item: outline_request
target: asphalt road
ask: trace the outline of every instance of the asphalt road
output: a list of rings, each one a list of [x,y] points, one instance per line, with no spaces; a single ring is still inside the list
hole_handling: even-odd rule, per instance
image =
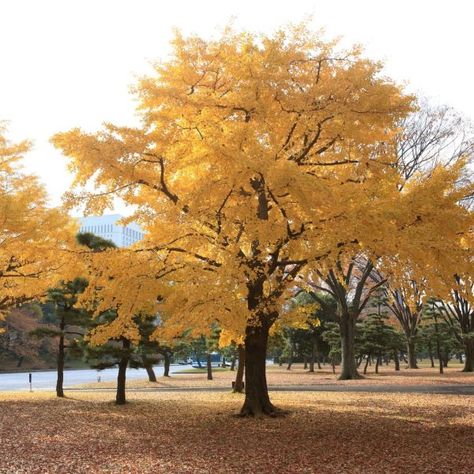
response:
[[[54,390],[56,385],[56,371],[51,371],[26,372],[16,373],[0,373],[0,391],[14,391],[29,390],[29,373],[32,373],[32,389],[36,390],[40,389],[45,390]],[[113,368],[100,371],[89,369],[64,370],[64,387],[66,388],[75,385],[87,383],[97,382],[100,376],[100,381],[113,381],[117,379],[118,368]],[[147,374],[145,369],[127,369],[127,379],[147,379]],[[154,369],[157,376],[161,376],[164,370],[163,366],[155,366]],[[172,368],[178,368],[183,369],[191,367],[184,365],[172,365]]]

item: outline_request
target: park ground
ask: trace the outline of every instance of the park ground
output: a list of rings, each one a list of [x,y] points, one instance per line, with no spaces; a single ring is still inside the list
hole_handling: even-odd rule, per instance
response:
[[[326,368],[314,374],[305,373],[301,366],[294,366],[291,372],[283,367],[269,367],[269,386],[287,387],[290,391],[272,391],[271,398],[277,406],[288,411],[287,415],[275,418],[245,419],[234,416],[242,403],[243,395],[222,390],[229,386],[234,374],[229,371],[216,371],[214,381],[207,381],[204,373],[175,375],[169,379],[160,378],[157,384],[137,380],[129,384],[128,405],[114,406],[112,384],[102,383],[67,391],[67,399],[58,400],[49,392],[0,392],[0,473],[313,473],[474,473],[474,396],[436,393],[443,386],[472,386],[474,375],[461,373],[458,366],[448,369],[446,375],[438,376],[435,369],[403,370],[398,375],[389,367],[384,367],[380,375],[370,374],[362,381],[336,382],[333,374]],[[368,391],[318,391],[316,387],[330,384],[348,389],[353,385],[363,384]],[[433,387],[433,393],[403,392],[403,387]],[[400,394],[370,390],[379,386],[399,387]],[[298,387],[314,387],[315,391],[298,391]]]

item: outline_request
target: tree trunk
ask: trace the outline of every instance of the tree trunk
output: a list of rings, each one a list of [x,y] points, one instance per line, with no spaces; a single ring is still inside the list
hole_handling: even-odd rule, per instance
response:
[[[64,336],[65,324],[65,320],[63,315],[60,322],[60,333],[58,349],[57,364],[57,374],[56,393],[57,397],[64,397],[63,383],[64,379],[64,371],[65,351]]]
[[[313,339],[311,349],[311,354],[309,368],[309,372],[314,372],[314,368],[317,350],[317,343],[316,338],[313,337]]]
[[[400,364],[398,352],[399,351],[395,350],[393,352],[393,357],[395,365],[395,371],[400,371]]]
[[[375,373],[378,374],[379,372],[379,368],[381,361],[381,355],[378,355],[376,361],[375,369]]]
[[[428,343],[428,348],[429,356],[431,364],[431,368],[434,368],[435,366],[433,354],[432,349],[432,344],[430,340]]]
[[[307,357],[308,356],[304,356],[303,358],[304,364],[304,370],[306,370],[308,366]]]
[[[338,379],[340,380],[357,379],[361,378],[357,371],[355,356],[355,318],[351,317],[351,315],[346,313],[347,314],[342,314],[339,322],[341,335],[341,346],[342,352],[341,369],[341,373]]]
[[[367,372],[367,369],[369,364],[369,360],[370,360],[371,355],[370,352],[367,356],[366,363],[364,367],[363,374],[364,372],[364,376]]]
[[[231,360],[230,370],[233,371],[235,370],[236,360],[236,356],[234,355]]]
[[[291,349],[288,362],[287,369],[287,370],[291,370],[291,368],[293,361],[294,351],[294,347],[292,343],[291,345]]]
[[[169,377],[170,368],[171,360],[171,356],[166,350],[163,354],[164,358],[164,372],[163,376],[165,377]]]
[[[147,372],[148,378],[149,378],[149,382],[157,382],[156,375],[154,371],[152,362],[145,357],[143,357],[143,364]]]
[[[116,405],[122,405],[126,403],[126,395],[125,391],[126,387],[126,372],[130,356],[129,351],[131,345],[129,340],[122,338],[122,346],[124,353],[121,358],[119,364],[119,368],[117,380],[116,401]]]
[[[409,337],[408,336],[407,349],[408,367],[411,369],[416,369],[419,367],[417,366],[416,351],[415,342]]]
[[[18,359],[17,366],[15,367],[19,368],[21,367],[24,359],[23,355],[22,357],[21,355]]]
[[[268,391],[266,379],[266,355],[269,327],[262,322],[257,326],[250,326],[246,327],[245,346],[245,400],[240,413],[243,416],[260,416],[264,414],[274,416],[276,413],[276,409],[270,401]]]
[[[213,380],[212,370],[211,359],[211,353],[207,351],[206,358],[207,376],[207,380]]]
[[[474,370],[474,339],[470,338],[471,339],[466,339],[464,343],[465,347],[465,356],[463,372],[473,372]]]
[[[233,391],[237,393],[242,393],[244,389],[244,385],[243,381],[245,364],[245,348],[243,344],[238,344],[238,367],[235,380],[234,385]]]

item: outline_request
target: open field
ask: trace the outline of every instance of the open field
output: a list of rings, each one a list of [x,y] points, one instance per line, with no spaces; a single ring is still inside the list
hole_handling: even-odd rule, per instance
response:
[[[286,366],[271,365],[267,367],[267,380],[269,386],[316,385],[323,385],[334,384],[338,386],[385,385],[399,386],[404,385],[427,385],[442,386],[448,384],[474,384],[474,373],[461,373],[462,365],[454,362],[451,367],[445,369],[445,373],[440,375],[437,368],[431,368],[424,364],[420,364],[420,369],[406,369],[402,368],[399,372],[395,372],[393,366],[382,366],[378,375],[373,373],[373,367],[369,368],[368,374],[362,380],[355,380],[337,381],[337,371],[335,376],[329,365],[323,366],[322,370],[316,370],[313,374],[303,369],[303,364],[294,364],[290,371],[286,370]],[[182,372],[173,372],[169,378],[158,377],[158,383],[151,383],[145,380],[130,380],[127,384],[127,388],[180,388],[193,387],[197,388],[230,387],[236,371],[224,370],[213,371],[213,381],[207,380],[207,371],[196,369],[193,374],[189,369]],[[115,388],[115,382],[102,382],[98,383],[78,385],[82,388]]]
[[[251,473],[454,473],[458,474],[474,472],[474,407],[470,396],[449,395],[289,392],[272,394],[273,403],[291,412],[285,417],[245,420],[234,416],[242,403],[242,395],[211,392],[192,393],[152,392],[130,392],[130,403],[119,407],[110,402],[110,392],[79,392],[66,399],[58,400],[50,393],[0,393],[0,473]]]
[[[213,381],[207,381],[205,373],[199,371],[158,379],[158,384],[135,379],[127,385],[132,389],[157,389],[146,391],[128,391],[129,404],[119,407],[112,404],[114,383],[104,382],[80,386],[94,391],[70,391],[68,399],[58,400],[49,392],[25,393],[0,393],[0,473],[123,473],[235,473],[257,472],[298,473],[469,473],[474,471],[474,405],[472,396],[408,393],[318,392],[316,388],[330,384],[348,389],[362,385],[369,388],[383,385],[389,387],[432,386],[434,390],[447,384],[465,386],[474,384],[474,374],[460,373],[460,365],[454,365],[442,376],[429,367],[395,373],[392,367],[383,367],[379,375],[370,373],[364,380],[337,382],[329,367],[310,375],[297,363],[290,372],[285,367],[271,366],[267,369],[269,385],[307,388],[314,385],[314,392],[272,392],[271,397],[277,406],[290,412],[284,417],[254,420],[235,417],[244,396],[224,391],[186,391],[187,388],[229,388],[236,372],[216,370]],[[174,392],[165,389],[184,389]]]

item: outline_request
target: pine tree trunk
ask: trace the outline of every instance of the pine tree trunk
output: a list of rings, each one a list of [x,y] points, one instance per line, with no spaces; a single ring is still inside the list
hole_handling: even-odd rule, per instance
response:
[[[435,366],[433,354],[432,349],[432,344],[430,340],[428,343],[428,349],[429,355],[431,366],[431,368],[434,368]]]
[[[57,364],[57,374],[56,393],[57,397],[64,397],[63,383],[64,381],[64,372],[65,350],[64,336],[65,324],[64,315],[60,322],[60,333],[58,349]]]
[[[304,356],[303,360],[304,362],[304,370],[306,370],[308,366],[307,357],[308,356]]]
[[[417,364],[416,351],[415,343],[412,338],[408,338],[407,347],[408,367],[411,369],[416,369],[418,368]]]
[[[126,391],[125,393],[126,385],[126,372],[129,361],[130,355],[128,351],[131,342],[124,338],[122,340],[122,346],[125,351],[120,360],[119,364],[119,368],[117,380],[116,401],[116,405],[122,405],[126,403]]]
[[[375,373],[378,374],[379,372],[379,368],[381,361],[381,355],[378,355],[376,361],[375,369]]]
[[[465,347],[465,358],[463,372],[473,372],[474,370],[474,339],[466,339],[464,343]]]
[[[152,362],[144,357],[143,358],[143,362],[145,369],[146,369],[149,380],[149,382],[157,382],[156,375],[154,371]]]
[[[398,352],[399,351],[395,350],[393,352],[393,357],[395,365],[395,371],[400,371],[400,364]]]
[[[266,354],[269,328],[266,325],[262,324],[258,326],[249,326],[246,328],[245,347],[245,400],[240,413],[243,416],[247,416],[276,415],[276,410],[270,401],[268,391],[266,379]]]
[[[170,376],[169,373],[170,371],[171,357],[170,355],[166,350],[163,355],[164,357],[164,372],[163,376],[165,377],[169,377]]]
[[[316,345],[317,343],[316,338],[313,337],[313,339],[311,349],[311,354],[309,368],[309,372],[314,372],[314,368],[317,350]]]
[[[357,379],[361,378],[357,371],[355,356],[355,318],[351,317],[351,314],[342,314],[339,322],[341,335],[341,346],[342,352],[341,369],[341,373],[338,379],[340,380]]]
[[[230,370],[233,371],[235,370],[236,360],[236,356],[234,355],[231,360]]]
[[[447,351],[445,347],[445,349],[443,353],[443,367],[446,368],[448,367],[449,358],[449,354],[448,349]]]
[[[199,355],[198,353],[195,353],[196,357],[196,361],[198,365],[198,368],[202,368],[202,365],[200,360]]]
[[[370,352],[367,356],[366,363],[364,367],[363,374],[365,375],[367,373],[367,369],[369,364],[369,361],[371,356]]]
[[[234,385],[233,391],[237,393],[242,393],[244,389],[244,383],[243,383],[245,363],[245,348],[243,344],[238,344],[238,367],[235,380]]]
[[[213,380],[212,370],[211,359],[211,354],[209,351],[206,356],[207,377],[207,380]]]
[[[287,369],[287,370],[291,370],[291,367],[293,363],[294,349],[294,347],[292,343],[291,345],[291,349],[288,362]]]

